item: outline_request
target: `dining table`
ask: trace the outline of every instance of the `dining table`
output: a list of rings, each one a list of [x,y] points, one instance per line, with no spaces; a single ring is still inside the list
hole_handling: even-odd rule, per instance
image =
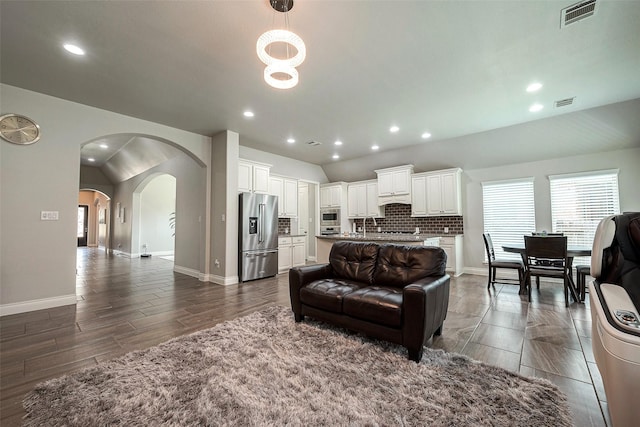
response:
[[[591,256],[592,248],[587,246],[573,245],[567,245],[567,266],[570,272],[572,272],[573,259],[576,257]],[[521,255],[524,264],[526,267],[527,263],[525,252],[525,247],[524,242],[522,244],[516,243],[512,243],[507,245],[503,245],[502,248],[505,252],[518,253]],[[580,290],[578,290],[571,274],[569,276],[569,289],[575,302],[580,302]],[[527,294],[526,284],[524,281],[520,283],[520,294]]]

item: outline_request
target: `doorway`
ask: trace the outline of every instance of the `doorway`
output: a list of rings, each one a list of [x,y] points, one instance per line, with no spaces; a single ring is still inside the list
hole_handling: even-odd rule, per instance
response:
[[[88,234],[88,217],[89,205],[78,205],[78,212],[77,235],[78,242],[77,245],[78,247],[87,246]]]

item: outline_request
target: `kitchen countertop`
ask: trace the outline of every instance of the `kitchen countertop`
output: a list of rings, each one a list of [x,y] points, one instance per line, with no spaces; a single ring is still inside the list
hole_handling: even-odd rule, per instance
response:
[[[278,237],[298,237],[307,236],[306,234],[279,234]]]
[[[455,234],[421,234],[389,233],[367,233],[366,236],[361,235],[363,234],[346,236],[342,234],[336,235],[316,235],[316,238],[328,240],[342,240],[365,241],[376,241],[399,242],[408,242],[425,240],[429,238],[440,237],[455,237]]]

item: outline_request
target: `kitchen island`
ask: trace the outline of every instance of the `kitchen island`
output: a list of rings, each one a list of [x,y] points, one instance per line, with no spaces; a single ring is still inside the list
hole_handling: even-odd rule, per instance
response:
[[[390,243],[408,245],[438,246],[443,248],[447,254],[447,271],[457,276],[462,274],[462,235],[422,234],[396,233],[359,233],[346,235],[342,234],[338,235],[316,235],[317,247],[317,257],[316,259],[318,263],[328,263],[329,255],[332,245],[337,241],[356,241],[382,243]]]

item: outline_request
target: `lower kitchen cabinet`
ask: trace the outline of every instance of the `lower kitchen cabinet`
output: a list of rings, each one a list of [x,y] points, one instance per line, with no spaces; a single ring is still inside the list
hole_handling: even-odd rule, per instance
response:
[[[287,272],[290,268],[304,265],[306,261],[306,236],[288,236],[284,237],[279,237],[278,242],[278,269],[279,273]]]
[[[456,277],[463,273],[463,235],[456,235],[454,236],[442,236],[440,239],[440,247],[447,253],[447,258],[446,271]]]

